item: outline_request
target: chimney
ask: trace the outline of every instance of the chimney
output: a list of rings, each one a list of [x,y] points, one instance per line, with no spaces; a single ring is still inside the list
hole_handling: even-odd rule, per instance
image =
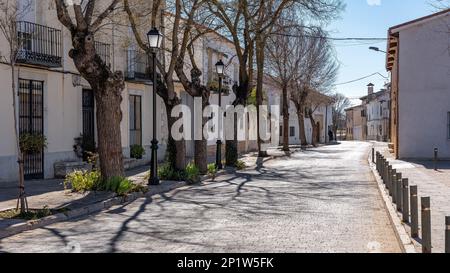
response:
[[[366,86],[368,86],[368,95],[373,95],[374,93],[374,84],[370,83]]]

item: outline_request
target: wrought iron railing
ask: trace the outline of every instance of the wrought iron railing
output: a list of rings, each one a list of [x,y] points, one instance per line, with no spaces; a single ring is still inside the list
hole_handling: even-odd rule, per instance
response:
[[[17,62],[36,65],[40,65],[48,67],[62,67],[62,34],[61,30],[25,21],[17,21],[17,35],[18,43]]]
[[[131,80],[150,80],[151,78],[149,68],[150,63],[148,55],[140,51],[134,50],[127,50],[126,52],[127,56],[126,79]]]
[[[111,45],[109,44],[97,41],[95,41],[95,46],[96,52],[105,63],[107,66],[111,66]]]

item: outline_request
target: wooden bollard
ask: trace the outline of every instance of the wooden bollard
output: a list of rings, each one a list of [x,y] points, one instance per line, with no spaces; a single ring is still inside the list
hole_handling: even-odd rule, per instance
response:
[[[402,186],[403,191],[403,195],[402,202],[403,202],[402,209],[403,222],[405,223],[409,223],[410,210],[409,193],[409,180],[407,179],[403,179]]]
[[[402,212],[402,207],[403,203],[402,199],[403,195],[402,184],[402,173],[397,173],[396,193],[397,209],[398,212]]]
[[[422,197],[421,200],[421,208],[422,230],[422,252],[425,253],[432,253],[431,231],[431,202],[430,197]]]
[[[372,163],[375,163],[375,148],[372,148]]]
[[[446,218],[446,222],[445,237],[445,253],[450,253],[450,217],[447,216]]]
[[[411,234],[412,238],[418,238],[419,236],[419,230],[418,203],[418,187],[416,186],[411,186],[410,188],[410,192],[411,212]]]

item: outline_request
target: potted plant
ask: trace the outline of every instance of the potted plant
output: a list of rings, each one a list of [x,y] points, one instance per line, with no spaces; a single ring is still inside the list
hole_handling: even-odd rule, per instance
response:
[[[145,149],[140,145],[132,145],[130,149],[130,152],[131,158],[138,159],[138,160],[142,159],[145,154]]]
[[[20,134],[19,143],[21,152],[25,154],[36,154],[41,153],[43,149],[47,148],[47,139],[43,134],[31,133]]]

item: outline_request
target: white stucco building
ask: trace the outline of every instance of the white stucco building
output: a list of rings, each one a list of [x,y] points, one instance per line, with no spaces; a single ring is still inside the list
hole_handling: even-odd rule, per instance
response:
[[[374,85],[370,83],[368,86],[368,95],[362,98],[361,99],[365,108],[366,119],[367,123],[367,140],[371,140],[387,142],[390,136],[390,93],[388,89],[382,89],[378,92],[374,92]]]
[[[58,22],[56,12],[49,4],[54,0],[32,0],[32,8],[18,24],[18,33],[24,40],[16,70],[16,80],[19,94],[14,96],[18,105],[19,131],[42,134],[47,137],[48,147],[38,154],[25,156],[26,179],[54,178],[55,174],[55,164],[63,162],[81,162],[82,160],[74,147],[82,135],[83,145],[95,147],[97,141],[95,100],[89,84],[80,76],[68,54],[72,47],[70,32]],[[121,126],[122,148],[126,166],[142,165],[149,162],[152,133],[152,98],[153,86],[148,73],[148,57],[140,51],[134,40],[131,30],[124,24],[106,24],[95,38],[97,45],[97,52],[112,69],[123,71],[126,81],[121,108],[123,115]],[[0,54],[2,58],[0,65],[0,81],[5,89],[0,95],[0,182],[17,180],[18,173],[16,148],[15,144],[11,84],[11,72],[7,57],[10,51],[5,38],[0,34]],[[197,40],[195,46],[195,57],[204,77],[203,82],[207,84],[214,81],[215,63],[220,59],[227,63],[225,85],[231,89],[234,82],[238,80],[237,60],[234,56],[234,45],[223,37],[216,33],[210,33],[207,37]],[[163,160],[165,156],[165,148],[168,136],[167,118],[163,101],[158,96],[157,111],[157,124],[160,147],[158,154],[159,160]],[[193,108],[193,98],[183,91],[183,86],[175,79],[175,90],[185,104]],[[130,158],[130,148],[134,145],[142,145],[146,151],[144,158],[138,162]],[[232,91],[223,97],[223,105],[229,104],[235,99]],[[194,157],[194,142],[187,142],[187,157]],[[216,103],[219,94],[213,92],[210,103]],[[249,148],[246,141],[241,149]],[[209,145],[214,146],[214,141]]]
[[[450,159],[450,9],[438,13],[393,27],[389,29],[389,40],[387,62],[387,68],[392,74],[392,101],[391,105],[392,111],[392,140],[396,157],[404,159],[429,159],[433,157],[434,148],[438,148],[440,157]]]
[[[332,98],[316,92],[312,92],[311,97],[308,101],[309,107],[313,110],[313,114],[316,124],[316,128],[319,132],[315,143],[327,143],[330,141],[328,134],[329,129],[332,128],[333,122],[333,102]],[[289,117],[289,141],[291,145],[301,145],[299,122],[296,108],[294,103],[290,100]],[[282,91],[273,84],[267,83],[264,85],[268,97],[269,105],[280,105],[280,144],[283,144],[283,117],[281,101],[282,101]],[[305,131],[308,144],[312,144],[313,132],[313,126],[310,118],[305,118]],[[315,99],[318,95],[322,99]]]

